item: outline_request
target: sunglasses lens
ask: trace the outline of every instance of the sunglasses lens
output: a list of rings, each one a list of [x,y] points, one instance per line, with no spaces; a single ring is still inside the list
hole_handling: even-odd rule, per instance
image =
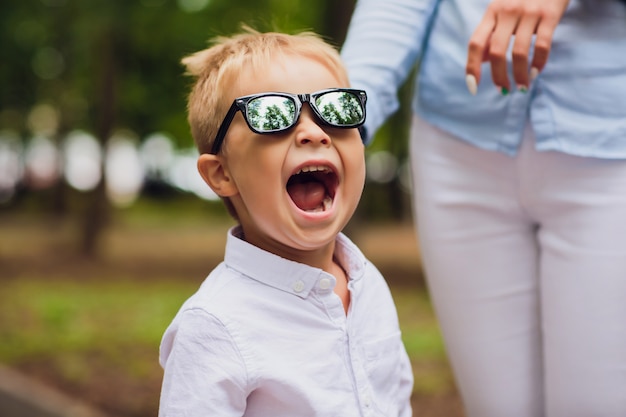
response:
[[[271,96],[264,96],[252,99],[247,106],[247,118],[250,125],[257,131],[263,133],[285,130],[293,125],[295,121],[296,111],[296,105],[293,99],[286,97],[269,95]]]
[[[331,125],[341,127],[348,127],[358,125],[364,121],[364,110],[362,102],[358,96],[354,93],[346,91],[331,91],[315,97],[315,106],[324,120]]]

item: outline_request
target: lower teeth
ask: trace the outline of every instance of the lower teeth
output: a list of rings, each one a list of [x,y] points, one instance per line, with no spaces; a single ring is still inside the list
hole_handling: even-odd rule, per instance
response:
[[[323,205],[323,211],[330,209],[332,203],[332,199],[329,197],[325,197],[322,203]]]
[[[331,207],[332,203],[332,198],[327,196],[328,197],[325,197],[321,204],[321,205],[314,209],[307,211],[315,213],[327,211]]]

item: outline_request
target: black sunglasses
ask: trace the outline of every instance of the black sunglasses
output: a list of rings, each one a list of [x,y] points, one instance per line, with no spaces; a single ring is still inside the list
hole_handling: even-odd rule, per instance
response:
[[[363,125],[365,118],[366,93],[362,90],[341,88],[332,88],[308,94],[293,94],[277,92],[268,92],[239,97],[234,100],[219,128],[211,149],[211,154],[217,154],[220,150],[227,131],[237,111],[241,111],[246,122],[252,131],[259,134],[270,134],[288,130],[296,124],[299,118],[303,104],[307,101],[321,124],[338,128],[357,128]]]

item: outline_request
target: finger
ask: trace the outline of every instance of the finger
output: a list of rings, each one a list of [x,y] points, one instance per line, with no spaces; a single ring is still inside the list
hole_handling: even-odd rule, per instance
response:
[[[559,21],[559,17],[551,14],[545,14],[539,22],[536,29],[536,35],[533,59],[531,64],[532,68],[541,71],[544,67],[546,65],[551,48],[553,35]]]
[[[507,14],[498,15],[496,28],[491,37],[489,53],[489,59],[491,63],[492,77],[494,84],[501,89],[502,94],[507,94],[510,90],[510,85],[507,72],[507,59],[506,55],[511,38],[516,28],[518,21],[516,16]]]
[[[492,33],[496,22],[494,14],[488,10],[470,38],[468,46],[468,57],[466,65],[466,74],[474,77],[477,84],[480,80],[481,72],[481,64],[487,59],[483,59],[487,56],[490,39]]]
[[[529,55],[532,38],[537,26],[539,19],[539,15],[528,15],[518,23],[515,33],[515,39],[512,50],[513,70],[513,76],[518,88],[522,91],[526,91],[530,83],[529,74]]]

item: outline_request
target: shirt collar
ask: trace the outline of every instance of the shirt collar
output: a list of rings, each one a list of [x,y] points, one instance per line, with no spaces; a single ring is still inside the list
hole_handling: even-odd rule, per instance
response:
[[[291,293],[305,299],[311,291],[319,287],[318,283],[323,279],[330,279],[332,284],[330,290],[334,287],[335,281],[334,277],[321,269],[283,258],[259,248],[242,239],[242,231],[240,226],[235,226],[228,231],[224,260],[226,266],[250,278],[277,289]],[[346,272],[349,281],[357,281],[364,275],[366,259],[359,249],[341,232],[336,238],[335,257]]]

